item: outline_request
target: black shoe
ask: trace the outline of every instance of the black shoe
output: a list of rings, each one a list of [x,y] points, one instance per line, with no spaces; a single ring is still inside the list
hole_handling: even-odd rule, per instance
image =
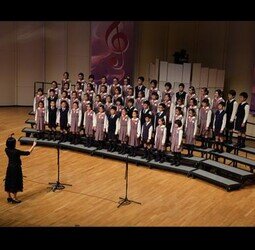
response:
[[[145,149],[143,156],[140,158],[144,159],[148,157],[148,154],[146,150]]]
[[[17,204],[22,202],[20,200],[12,199],[12,204]]]
[[[164,157],[162,157],[159,162],[162,163],[166,162],[165,161]]]
[[[49,133],[48,138],[47,140],[50,141],[51,139],[51,133],[50,135]]]
[[[134,151],[133,147],[131,147],[129,155],[130,156],[132,157],[134,153]]]
[[[123,151],[121,154],[124,155],[127,153],[127,146],[128,145],[124,144]]]
[[[7,202],[10,203],[12,203],[13,199],[11,198],[7,198]]]
[[[122,154],[124,149],[124,145],[122,143],[120,149],[118,152],[118,154]]]
[[[156,156],[155,161],[155,162],[159,162],[160,161],[160,157],[158,156]]]
[[[100,141],[99,144],[97,148],[97,150],[102,150],[102,143]]]
[[[177,166],[181,165],[180,164],[180,162],[178,162],[174,165]]]
[[[67,140],[67,134],[64,134],[63,137],[63,142],[66,142]]]

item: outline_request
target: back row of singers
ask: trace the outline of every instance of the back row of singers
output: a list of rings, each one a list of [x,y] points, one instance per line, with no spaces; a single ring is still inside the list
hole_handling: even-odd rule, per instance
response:
[[[239,106],[234,98],[236,94],[234,90],[230,90],[228,96],[227,106],[225,111],[225,102],[219,102],[213,118],[213,110],[209,106],[209,100],[206,98],[202,100],[202,105],[198,112],[193,106],[188,108],[186,119],[184,123],[183,111],[181,107],[175,107],[175,113],[171,124],[165,111],[166,106],[163,102],[159,104],[159,110],[154,117],[149,107],[149,101],[143,101],[143,106],[140,112],[133,106],[134,99],[128,100],[128,106],[119,110],[116,105],[111,105],[108,113],[105,105],[100,104],[95,111],[91,102],[87,103],[84,113],[79,106],[79,101],[74,101],[70,110],[66,101],[62,100],[60,109],[57,108],[55,100],[50,102],[50,107],[46,109],[43,101],[39,101],[39,106],[36,110],[36,122],[40,137],[45,129],[47,123],[52,132],[54,137],[57,125],[60,125],[60,129],[62,134],[62,140],[65,140],[66,134],[70,130],[72,136],[71,143],[78,143],[81,130],[83,130],[86,137],[86,146],[90,146],[93,140],[99,141],[99,149],[105,138],[105,133],[110,144],[109,151],[116,150],[117,135],[124,149],[128,143],[132,148],[131,155],[135,154],[135,147],[139,147],[140,141],[144,142],[142,136],[147,124],[150,128],[146,133],[149,141],[154,138],[154,146],[160,151],[159,155],[162,155],[168,142],[171,142],[172,151],[177,150],[181,150],[179,146],[175,148],[175,140],[181,145],[183,133],[180,132],[181,136],[176,137],[176,132],[175,128],[177,125],[180,131],[184,129],[186,137],[186,144],[190,145],[189,150],[189,155],[192,155],[195,142],[195,134],[200,135],[202,140],[202,147],[209,147],[209,139],[214,131],[216,138],[216,150],[223,152],[223,135],[227,126],[227,134],[231,137],[233,132],[235,119],[235,129],[239,132],[238,142],[238,146],[243,146],[245,138],[246,125],[249,111],[249,106],[246,101],[248,97],[247,93],[243,92],[239,95],[240,101]],[[142,145],[148,150],[152,147],[145,144]],[[120,132],[124,128],[127,132]],[[158,140],[162,142],[157,145]],[[149,117],[148,125],[146,120]],[[176,125],[176,121],[181,121]],[[162,131],[161,138],[159,132]],[[190,101],[195,101],[195,98]]]
[[[134,88],[131,86],[129,77],[125,77],[122,84],[119,81],[115,76],[111,85],[108,84],[105,75],[97,85],[94,81],[94,76],[90,74],[88,83],[81,83],[81,81],[77,81],[74,90],[71,90],[69,82],[62,83],[62,87],[58,88],[57,82],[53,81],[51,86],[47,93],[47,98],[53,99],[56,98],[59,100],[58,106],[60,106],[60,101],[63,100],[70,102],[77,99],[81,102],[83,101],[100,102],[105,103],[108,96],[111,95],[111,102],[115,103],[118,98],[121,98],[123,103],[127,105],[127,101],[131,98],[135,100],[134,104],[138,110],[141,109],[142,100],[150,100],[156,112],[157,105],[161,102],[170,102],[176,104],[177,100],[182,99],[184,107],[188,107],[190,98],[194,98],[198,101],[198,106],[201,106],[201,102],[204,98],[208,98],[210,106],[216,111],[218,103],[222,101],[222,96],[223,94],[221,90],[216,90],[212,102],[209,96],[209,90],[205,87],[201,89],[200,95],[197,95],[194,87],[190,87],[187,94],[184,89],[185,85],[182,83],[179,84],[179,91],[175,93],[173,92],[171,83],[165,83],[165,88],[161,92],[158,88],[158,84],[157,80],[151,80],[149,89],[144,84],[144,77],[138,77],[137,84]],[[39,100],[44,97],[42,89],[39,90],[34,99],[34,112]]]

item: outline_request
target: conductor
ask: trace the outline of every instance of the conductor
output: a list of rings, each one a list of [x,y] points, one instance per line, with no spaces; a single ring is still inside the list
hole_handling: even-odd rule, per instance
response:
[[[8,163],[5,180],[5,191],[6,191],[8,195],[7,202],[9,203],[16,204],[21,202],[17,197],[17,192],[22,192],[23,190],[23,180],[22,167],[22,163],[20,157],[24,155],[25,156],[30,155],[36,145],[36,144],[35,140],[31,148],[27,151],[23,151],[16,149],[16,139],[12,136],[15,134],[11,134],[11,136],[7,139],[5,152],[8,157]],[[13,196],[12,198],[11,194],[12,192]]]

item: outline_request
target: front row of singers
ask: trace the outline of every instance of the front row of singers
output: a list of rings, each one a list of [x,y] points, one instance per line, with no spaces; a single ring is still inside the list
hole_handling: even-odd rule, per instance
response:
[[[237,146],[244,147],[247,118],[247,111],[250,107],[246,101],[248,97],[247,93],[243,92],[239,96],[240,102],[237,108],[236,114],[233,118],[234,97],[229,99],[225,110],[225,102],[220,102],[217,107],[217,111],[213,113],[209,106],[209,100],[206,98],[202,100],[202,105],[198,112],[196,108],[188,107],[186,117],[183,116],[183,112],[181,107],[176,106],[174,115],[171,123],[164,110],[165,104],[160,104],[158,111],[154,116],[150,110],[148,101],[143,101],[143,109],[139,112],[133,107],[131,98],[128,106],[119,110],[115,105],[110,106],[106,113],[106,105],[98,105],[96,113],[93,109],[92,103],[88,102],[85,113],[79,106],[79,102],[74,101],[70,109],[67,101],[62,100],[59,110],[56,106],[56,101],[52,100],[48,109],[44,108],[44,102],[40,100],[35,116],[36,126],[39,139],[44,139],[45,125],[50,129],[48,140],[56,140],[56,129],[59,125],[61,135],[60,140],[64,142],[68,140],[73,144],[78,144],[81,140],[81,135],[84,134],[86,139],[84,145],[90,148],[96,142],[98,149],[103,149],[105,141],[108,141],[108,151],[113,152],[117,150],[117,142],[120,142],[119,154],[125,154],[129,152],[129,155],[135,157],[138,147],[144,147],[144,155],[141,157],[151,160],[154,156],[156,161],[165,162],[165,152],[168,144],[174,156],[174,160],[172,164],[179,165],[180,161],[183,139],[184,137],[188,152],[188,156],[192,158],[197,134],[201,139],[201,147],[205,149],[212,146],[211,143],[212,133],[215,137],[214,147],[216,151],[223,152],[223,145],[224,133],[226,132],[228,143],[232,138],[234,128],[238,133],[238,137]],[[236,94],[230,91],[229,96]]]

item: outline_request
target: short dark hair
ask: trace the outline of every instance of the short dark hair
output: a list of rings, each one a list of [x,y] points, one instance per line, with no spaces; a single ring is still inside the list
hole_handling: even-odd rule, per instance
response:
[[[10,136],[6,141],[6,147],[9,149],[15,149],[16,145],[16,139],[14,137]]]
[[[207,87],[202,87],[202,88],[204,91],[207,96],[209,93],[209,91]]]
[[[88,78],[90,78],[94,79],[95,78],[93,74],[90,74]]]
[[[42,88],[38,88],[37,92],[40,92],[38,91],[43,92],[43,89]]]
[[[178,98],[177,101],[182,101],[180,102],[184,103],[184,99],[182,98]]]
[[[159,99],[159,96],[157,92],[155,91],[153,91],[151,95],[155,95],[157,99],[158,97]]]
[[[44,103],[41,99],[38,103],[38,106],[41,102],[44,106]]]
[[[150,103],[148,100],[145,100],[144,99],[143,104],[147,104],[149,107]]]
[[[165,93],[167,94],[164,94],[164,96],[168,96],[169,98],[170,99],[171,99],[171,95],[169,93]]]
[[[234,98],[236,95],[236,91],[232,89],[233,90],[229,90],[228,94],[232,95]]]
[[[193,93],[195,93],[195,89],[194,86],[190,86],[189,89],[193,91]]]
[[[161,120],[164,125],[165,123],[165,119],[161,117],[162,118],[157,119],[160,120]]]
[[[66,93],[67,96],[68,94],[68,93],[65,89],[64,91],[63,89],[62,94],[65,93]]]
[[[104,111],[105,108],[104,105],[100,104],[98,107],[98,108],[102,107]]]
[[[218,89],[214,92],[218,92],[218,94],[221,98],[223,95],[223,91],[220,89]]]
[[[96,97],[99,97],[100,101],[101,99],[101,95],[99,94],[97,94]]]
[[[57,82],[56,81],[52,81],[51,84],[55,83],[57,86]]]
[[[110,109],[112,109],[116,111],[117,109],[117,107],[113,105],[113,107],[112,105]]]
[[[145,94],[143,91],[139,91],[138,94],[141,93],[144,98]]]
[[[120,80],[116,77],[113,77],[113,81],[115,78],[118,82]]]
[[[166,82],[165,85],[166,88],[167,86],[171,89],[172,88],[172,84],[170,82]]]
[[[181,84],[180,82],[179,87],[183,87],[184,89],[185,86],[182,82]]]
[[[112,96],[108,94],[106,97],[106,98],[109,97],[110,97],[112,101]]]
[[[173,122],[179,126],[177,127],[181,127],[182,125],[182,121],[180,120],[175,120],[175,122]]]
[[[49,91],[50,92],[56,93],[55,92],[55,90],[51,88]]]
[[[134,100],[135,99],[131,98],[127,101],[129,102],[133,104],[134,104]]]
[[[197,99],[193,98],[189,99],[192,100],[195,106],[196,104],[197,106]]]
[[[78,75],[79,77],[79,75],[83,77],[84,77],[84,75],[81,71]]]
[[[120,97],[118,97],[115,102],[118,102],[119,101],[122,106],[123,104],[123,99]]]
[[[101,78],[101,79],[104,78],[105,78],[106,81],[107,79],[105,75],[104,74]]]
[[[137,115],[138,117],[139,114],[137,109],[135,109],[131,112],[134,113],[134,111]]]
[[[152,119],[152,116],[149,114],[145,114],[144,118],[149,117],[147,118]]]
[[[191,108],[193,109],[189,109],[189,111],[191,111],[194,117],[195,115],[196,117],[196,113],[195,109]]]
[[[77,104],[78,107],[79,105],[80,104],[76,101],[74,101],[73,104]]]
[[[202,101],[202,103],[206,103],[207,105],[208,106],[209,106],[209,102],[208,98],[204,98]]]
[[[65,103],[67,105],[69,104],[65,101],[67,100],[62,100],[60,104]]]
[[[142,80],[140,81],[144,82],[144,77],[143,76],[139,76],[138,79],[138,80]]]
[[[157,87],[158,81],[154,79],[150,81],[150,84],[152,84],[152,83],[156,85]]]
[[[221,106],[225,107],[225,102],[221,101],[223,102],[218,103],[218,105],[223,105]]]
[[[121,88],[120,87],[116,87],[115,90],[117,89],[119,92],[120,94],[121,92]]]
[[[128,85],[129,85],[131,81],[129,76],[125,76],[123,80],[125,80],[126,79],[128,83]]]
[[[164,110],[166,107],[166,106],[163,102],[158,105],[161,106],[162,106]]]
[[[175,110],[178,110],[182,115],[183,111],[182,113],[182,108],[180,107],[176,107]]]
[[[241,96],[246,99],[248,98],[248,93],[246,92],[242,92],[238,95]]]
[[[86,106],[90,106],[91,110],[93,107],[91,102],[90,102],[86,104]]]
[[[91,90],[94,90],[93,86],[90,82],[89,84],[88,82],[87,87],[90,86]]]
[[[63,73],[67,75],[67,78],[69,78],[69,73],[67,72],[65,72]]]

